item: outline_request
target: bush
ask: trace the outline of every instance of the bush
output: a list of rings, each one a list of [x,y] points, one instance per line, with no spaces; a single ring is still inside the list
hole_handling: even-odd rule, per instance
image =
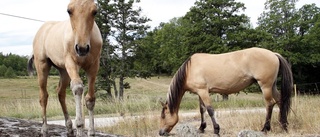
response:
[[[16,75],[13,69],[14,68],[9,67],[6,71],[4,75],[5,78],[12,78],[16,77]]]

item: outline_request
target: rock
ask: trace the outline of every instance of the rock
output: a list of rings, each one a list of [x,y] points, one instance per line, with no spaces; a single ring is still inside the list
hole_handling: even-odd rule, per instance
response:
[[[239,132],[237,137],[266,137],[266,135],[262,132],[255,131],[249,130],[243,130]]]
[[[34,121],[30,121],[14,118],[12,118],[0,117],[0,133],[1,137],[32,137],[41,136],[41,131],[42,123],[41,123]],[[66,127],[65,126],[50,124],[48,124],[49,130],[48,136],[59,136],[66,137],[67,135]],[[100,132],[96,131],[96,137],[119,137],[119,135],[113,135]],[[87,130],[85,130],[86,135],[87,134]],[[76,133],[76,131],[73,132]]]
[[[183,137],[200,137],[200,133],[198,133],[198,131],[195,127],[185,124],[180,124],[182,125],[178,125],[177,128],[177,135]]]

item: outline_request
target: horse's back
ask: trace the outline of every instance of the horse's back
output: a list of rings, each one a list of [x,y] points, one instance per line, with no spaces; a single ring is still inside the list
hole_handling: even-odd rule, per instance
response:
[[[33,45],[34,43],[34,47],[36,45],[40,42],[44,41],[46,38],[49,31],[50,33],[51,28],[59,22],[55,21],[48,21],[50,22],[45,22],[39,29],[36,34],[34,38]]]
[[[37,33],[34,38],[33,45],[34,50],[38,48],[40,47],[38,46],[45,46],[45,45],[50,43],[50,40],[49,42],[51,36],[49,35],[54,35],[61,36],[62,34],[61,35],[62,31],[60,34],[55,34],[58,30],[62,28],[60,24],[62,24],[62,22],[60,21],[49,21],[47,22],[46,22],[41,26],[37,32]],[[57,42],[56,40],[55,42]]]

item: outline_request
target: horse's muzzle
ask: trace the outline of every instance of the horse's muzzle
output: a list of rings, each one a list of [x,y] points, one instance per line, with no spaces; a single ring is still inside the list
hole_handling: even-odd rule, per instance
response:
[[[167,136],[168,135],[168,131],[167,133],[164,129],[160,129],[159,131],[159,135],[162,136]]]
[[[89,53],[90,47],[89,45],[88,45],[84,47],[82,47],[77,44],[75,46],[76,53],[80,56],[85,56]]]

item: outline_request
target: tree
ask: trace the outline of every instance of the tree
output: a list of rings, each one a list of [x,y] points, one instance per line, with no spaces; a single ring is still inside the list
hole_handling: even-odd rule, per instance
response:
[[[0,61],[1,69],[0,76],[4,76],[7,69],[11,67],[15,75],[20,76],[26,76],[27,74],[26,68],[27,64],[27,57],[23,56],[21,56],[9,53],[10,54],[4,55],[0,52]]]
[[[139,45],[136,49],[135,52],[135,57],[134,66],[135,70],[140,70],[139,74],[137,75],[140,77],[146,78],[152,76],[152,74],[157,74],[159,75],[166,72],[161,66],[161,65],[163,61],[158,54],[159,54],[160,45],[157,42],[156,44],[156,40],[155,36],[158,30],[158,28],[156,28],[152,31],[148,32],[146,36],[138,41],[137,41]]]
[[[265,10],[258,19],[258,25],[257,29],[265,31],[270,34],[271,34],[274,41],[270,41],[266,43],[268,45],[262,45],[266,48],[271,50],[276,51],[285,56],[290,57],[290,55],[295,42],[291,41],[295,35],[295,29],[296,13],[295,4],[298,0],[267,0],[265,3]],[[289,61],[292,61],[289,57]]]
[[[9,78],[15,78],[16,76],[16,75],[12,67],[9,67],[6,71],[4,75],[4,77]]]
[[[0,77],[4,77],[7,70],[7,67],[6,66],[2,64],[0,67]]]
[[[111,44],[108,37],[112,36],[111,35],[111,23],[110,25],[111,19],[111,14],[108,14],[116,11],[114,11],[115,9],[110,4],[110,0],[98,0],[99,12],[96,16],[96,22],[101,32],[103,41],[103,46],[101,54],[100,62],[100,66],[96,87],[97,85],[97,89],[101,89],[106,91],[107,92],[106,97],[108,98],[112,98],[112,96],[111,87],[115,87],[115,76],[112,72],[114,65],[111,65],[113,60],[112,59],[112,55],[115,51],[115,49]]]
[[[296,41],[299,45],[299,49],[296,50],[296,52],[297,64],[293,66],[295,69],[297,81],[301,83],[318,82],[320,73],[319,71],[320,63],[320,33],[319,35],[320,29],[320,9],[318,6],[317,8],[315,4],[311,4],[309,5],[305,5],[299,9],[298,14],[298,21],[297,25],[298,31],[298,37]]]
[[[187,33],[189,47],[191,52],[219,53],[228,52],[230,49],[243,46],[234,38],[241,36],[240,33],[248,28],[247,25],[249,23],[249,19],[246,15],[238,13],[242,10],[245,10],[245,7],[243,3],[237,2],[234,0],[200,0],[195,2],[195,6],[193,6],[190,10],[183,18],[187,20],[192,24],[191,29]]]
[[[289,61],[292,66],[294,77],[296,82],[306,82],[311,80],[314,75],[312,74],[308,74],[308,72],[315,72],[315,64],[318,64],[317,59],[318,61],[319,46],[317,46],[317,34],[312,31],[314,30],[318,31],[316,27],[317,20],[319,19],[319,8],[314,5],[316,4],[305,5],[299,9],[295,9],[295,4],[298,0],[268,0],[265,4],[266,11],[259,17],[258,22],[259,25],[257,29],[265,32],[272,36],[272,39],[266,40],[262,46],[272,50],[278,52],[286,57]]]
[[[180,66],[190,55],[187,47],[185,42],[187,41],[186,33],[187,29],[191,29],[187,26],[189,26],[189,22],[188,22],[182,18],[172,18],[169,23],[165,23],[161,24],[160,28],[156,33],[155,37],[155,41],[156,45],[159,45],[158,55],[161,62],[159,62],[161,66],[160,66],[162,70],[163,70],[169,74],[174,74],[175,72]]]
[[[113,48],[109,48],[105,46],[103,48],[102,54],[104,58],[102,64],[106,64],[111,62],[111,64],[106,65],[99,70],[103,71],[106,69],[110,69],[106,76],[112,79],[109,84],[113,85],[118,99],[123,99],[124,88],[129,88],[129,83],[124,83],[125,77],[132,77],[138,74],[137,70],[133,70],[134,55],[134,51],[137,46],[136,40],[141,39],[145,34],[149,26],[145,25],[145,23],[151,20],[146,17],[140,17],[141,8],[134,9],[133,4],[138,1],[131,0],[127,1],[123,0],[115,0],[112,2],[109,1],[99,0],[99,5],[105,5],[107,3],[108,5],[100,7],[108,9],[102,9],[102,13],[100,17],[99,15],[97,21],[98,23],[103,28],[102,32],[103,38],[111,38],[110,42],[111,44],[106,45]],[[119,78],[119,92],[116,88],[115,82],[114,80],[116,77]],[[105,41],[109,42],[108,40]]]
[[[163,23],[151,33],[142,42],[145,48],[140,51],[139,53],[141,57],[146,56],[151,57],[149,60],[153,66],[148,66],[153,70],[157,70],[152,73],[157,73],[162,72],[170,75],[173,74],[188,57],[195,53],[222,53],[234,50],[256,46],[265,40],[271,39],[271,36],[263,31],[253,29],[249,22],[249,18],[245,15],[238,12],[245,9],[244,4],[233,0],[200,0],[195,2],[195,6],[191,7],[189,12],[187,12],[185,16],[171,19],[168,23]],[[158,62],[154,60],[161,60]]]

